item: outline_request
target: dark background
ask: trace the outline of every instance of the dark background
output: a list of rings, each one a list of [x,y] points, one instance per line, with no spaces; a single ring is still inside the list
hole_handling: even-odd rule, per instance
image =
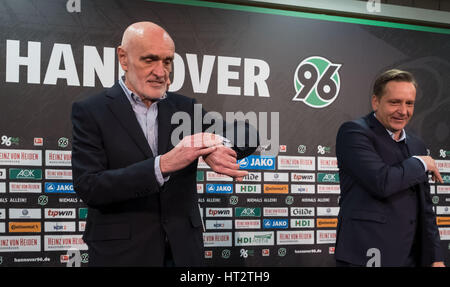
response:
[[[68,86],[65,79],[59,79],[56,85],[42,85],[54,43],[70,44],[81,84],[83,84],[83,46],[95,46],[102,57],[104,47],[118,47],[122,33],[129,24],[139,21],[152,21],[164,27],[175,41],[176,51],[183,59],[185,66],[184,86],[177,92],[195,98],[209,111],[228,112],[280,112],[279,143],[287,146],[287,152],[280,155],[307,156],[322,156],[316,152],[318,145],[329,147],[331,152],[323,156],[335,156],[335,137],[340,124],[367,114],[370,110],[371,87],[374,79],[380,72],[393,67],[411,71],[419,82],[415,114],[409,125],[410,130],[424,139],[433,157],[438,158],[440,149],[450,150],[450,36],[446,34],[303,18],[299,16],[285,16],[235,10],[129,0],[101,1],[82,1],[81,13],[67,13],[65,1],[39,0],[3,0],[0,4],[0,134],[20,138],[20,145],[9,147],[16,149],[42,149],[44,159],[46,149],[60,149],[56,143],[60,137],[71,138],[70,112],[72,103],[104,88],[98,79],[94,88]],[[242,247],[254,251],[254,256],[240,258],[240,247],[213,247],[213,259],[206,259],[210,266],[334,266],[334,260],[327,244],[297,246]],[[320,109],[312,108],[301,102],[294,102],[294,72],[300,61],[311,56],[321,56],[342,65],[339,72],[341,82],[339,96],[330,106]],[[230,81],[231,86],[240,86],[243,95],[244,58],[261,59],[270,65],[270,75],[267,81],[270,97],[217,95],[217,56],[241,57],[241,66],[229,68],[240,73],[240,79]],[[19,83],[6,83],[6,39],[20,41],[20,56],[27,56],[27,41],[41,42],[41,84],[27,84],[27,70],[21,66]],[[200,69],[204,54],[216,56],[208,92],[204,94],[194,94],[186,60],[186,53],[197,54]],[[306,197],[329,197],[329,203],[302,203],[302,195],[294,195],[294,205],[285,205],[285,195],[270,195],[262,193],[259,197],[277,198],[277,203],[245,204],[260,207],[325,206],[336,207],[338,196],[318,194]],[[41,253],[0,253],[4,266],[34,265],[12,262],[15,257],[48,257],[52,260],[46,265],[61,266],[59,259],[64,252],[44,252],[44,232],[41,234]],[[15,197],[28,197],[28,204],[0,203],[0,208],[40,208],[35,194],[14,194]],[[201,203],[201,207],[235,207],[229,204],[229,195],[214,195],[204,193],[201,198],[219,198],[221,203]],[[69,196],[48,194],[49,202],[45,208],[83,207],[83,204],[60,204],[57,198]],[[321,254],[294,254],[296,249],[321,249]],[[44,147],[33,147],[33,137],[44,137]],[[231,256],[228,260],[220,257],[223,249],[231,250]],[[440,194],[438,205],[445,205],[450,197]],[[270,248],[270,257],[261,257],[262,248]],[[300,155],[297,150],[298,145],[306,145],[306,153]],[[238,194],[241,208],[248,196]],[[22,234],[8,234],[8,218],[5,218],[5,236]],[[279,247],[286,248],[287,255],[278,256]],[[442,241],[448,259],[449,241]],[[116,59],[115,74],[117,80],[118,63]],[[14,197],[7,193],[0,197]]]

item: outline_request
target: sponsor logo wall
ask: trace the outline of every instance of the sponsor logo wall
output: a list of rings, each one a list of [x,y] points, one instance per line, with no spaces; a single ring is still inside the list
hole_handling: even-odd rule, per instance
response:
[[[83,267],[88,263],[87,247],[81,238],[88,214],[85,204],[77,197],[72,183],[70,110],[72,102],[112,85],[121,73],[114,52],[124,29],[137,18],[155,21],[165,27],[173,37],[177,46],[171,91],[195,98],[209,111],[228,112],[279,112],[277,156],[269,156],[260,154],[267,148],[271,134],[266,135],[256,153],[238,162],[240,168],[250,171],[241,183],[215,173],[201,159],[198,166],[197,182],[200,210],[205,224],[204,241],[206,263],[212,266],[334,266],[334,247],[339,210],[340,180],[335,153],[335,137],[340,124],[368,113],[372,80],[379,72],[393,66],[412,71],[418,79],[420,88],[414,117],[410,124],[413,131],[424,139],[444,178],[445,184],[436,184],[430,180],[430,191],[437,216],[436,222],[448,256],[450,249],[450,153],[449,117],[450,101],[448,96],[450,68],[449,53],[438,48],[450,44],[449,34],[416,31],[288,16],[145,1],[115,1],[108,10],[82,2],[81,22],[97,19],[91,31],[86,32],[65,9],[65,5],[48,0],[41,0],[45,5],[5,8],[6,3],[0,4],[0,18],[10,19],[0,24],[3,33],[0,45],[0,66],[7,68],[0,76],[0,243],[0,266],[72,266],[74,256],[78,256]],[[67,13],[67,22],[48,24],[45,15],[51,17],[51,13]],[[30,22],[23,12],[38,9],[43,16]],[[413,39],[415,43],[421,43],[421,50],[403,47],[404,39]],[[112,27],[100,14],[116,19],[119,24]],[[180,22],[180,16],[189,13],[192,23]],[[48,31],[36,28],[36,22],[44,24]],[[198,42],[192,41],[191,35],[196,34]],[[12,33],[8,25],[16,27]]]

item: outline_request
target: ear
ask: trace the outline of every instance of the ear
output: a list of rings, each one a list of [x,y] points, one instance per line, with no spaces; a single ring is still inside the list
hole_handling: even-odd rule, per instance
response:
[[[376,112],[378,108],[379,104],[379,100],[377,96],[375,95],[373,95],[371,101],[373,111]]]
[[[117,53],[118,59],[123,71],[127,72],[127,55],[126,51],[121,47],[123,46],[119,46],[117,49]]]

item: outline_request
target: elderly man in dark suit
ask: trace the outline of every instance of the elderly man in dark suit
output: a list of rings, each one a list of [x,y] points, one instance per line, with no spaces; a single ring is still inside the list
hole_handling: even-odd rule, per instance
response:
[[[124,32],[122,42],[117,50],[118,58],[125,74],[114,86],[98,94],[73,104],[72,110],[73,138],[72,162],[74,186],[78,196],[89,206],[85,232],[83,238],[89,248],[89,266],[203,266],[203,255],[202,220],[199,212],[196,180],[197,160],[201,155],[214,171],[239,179],[246,175],[246,171],[239,170],[236,160],[251,154],[257,148],[246,145],[230,148],[226,138],[206,133],[185,136],[178,144],[171,142],[171,134],[175,127],[171,123],[172,114],[183,111],[193,118],[195,100],[179,95],[167,92],[170,81],[175,49],[174,42],[164,29],[152,22],[141,22],[130,25]]]
[[[415,80],[409,72],[394,69],[382,73],[375,82],[372,100],[373,112],[357,120],[344,123],[340,128],[337,136],[336,149],[340,178],[341,196],[335,255],[338,266],[443,266],[443,257],[429,190],[428,173],[438,182],[443,182],[433,160],[427,153],[424,143],[417,137],[408,132],[404,128],[413,115],[417,85]]]

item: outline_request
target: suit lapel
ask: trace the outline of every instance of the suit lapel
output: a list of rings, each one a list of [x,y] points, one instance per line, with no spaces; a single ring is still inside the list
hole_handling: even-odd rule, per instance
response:
[[[117,83],[108,91],[106,96],[110,98],[108,105],[112,112],[114,114],[118,121],[127,132],[142,152],[148,157],[153,157],[150,147],[139,124],[137,120],[134,112],[129,101],[123,91],[119,83]]]
[[[426,155],[426,153],[424,154],[423,150],[421,149],[421,145],[419,144],[417,144],[416,140],[412,137],[407,134],[406,137],[406,143],[408,150],[410,156],[416,155]]]
[[[170,141],[172,129],[171,120],[172,116],[176,111],[176,109],[169,98],[171,94],[168,94],[166,99],[161,100],[158,104],[158,154],[161,155],[165,153],[173,147]]]
[[[372,129],[382,140],[386,146],[387,147],[389,147],[384,151],[389,151],[394,154],[396,158],[396,162],[400,162],[404,159],[403,155],[401,151],[398,147],[397,144],[391,137],[384,126],[376,119],[372,112],[366,116],[367,121],[369,125]],[[390,162],[393,160],[391,159],[388,161]]]
[[[376,134],[382,138],[382,139],[387,141],[390,140],[392,141],[392,139],[389,135],[385,127],[377,120],[373,114],[374,113],[371,113],[366,116],[367,121],[369,125]]]

